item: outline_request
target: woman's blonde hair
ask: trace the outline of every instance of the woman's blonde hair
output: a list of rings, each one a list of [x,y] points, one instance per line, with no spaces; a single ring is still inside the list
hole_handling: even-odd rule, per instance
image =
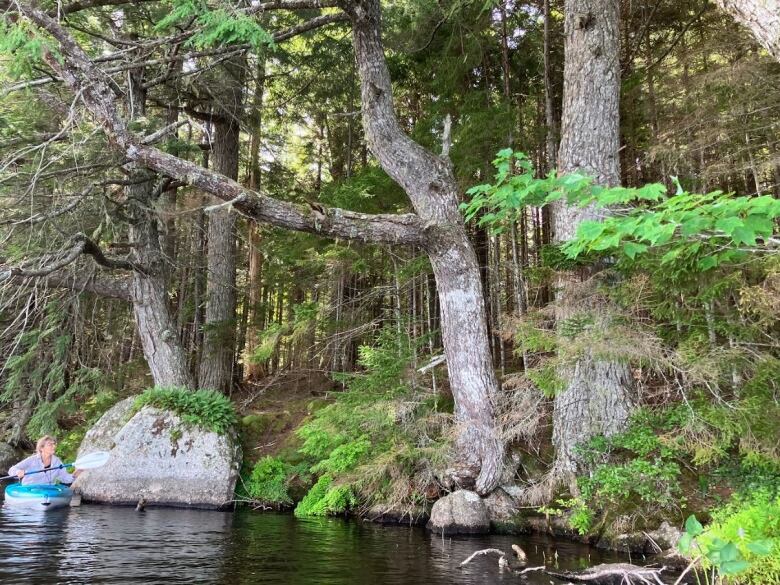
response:
[[[36,444],[36,452],[40,454],[43,448],[46,444],[50,442],[56,445],[57,442],[55,438],[49,435],[45,435],[38,440]]]

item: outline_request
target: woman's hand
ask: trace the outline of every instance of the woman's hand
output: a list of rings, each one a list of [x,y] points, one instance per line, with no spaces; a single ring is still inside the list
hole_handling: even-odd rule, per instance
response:
[[[23,470],[19,470],[16,474],[16,476],[20,479],[22,479],[25,475],[25,471]]]

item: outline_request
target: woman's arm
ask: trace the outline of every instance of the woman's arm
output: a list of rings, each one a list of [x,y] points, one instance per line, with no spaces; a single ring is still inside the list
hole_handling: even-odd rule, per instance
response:
[[[8,475],[18,475],[19,471],[27,472],[31,467],[37,456],[38,455],[31,455],[25,459],[8,469]]]

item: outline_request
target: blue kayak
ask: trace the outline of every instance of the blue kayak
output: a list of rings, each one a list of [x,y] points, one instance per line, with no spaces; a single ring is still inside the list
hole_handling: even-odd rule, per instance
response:
[[[9,506],[20,507],[33,508],[45,510],[69,506],[74,492],[69,487],[62,485],[40,484],[31,484],[25,485],[17,483],[7,486],[5,490],[5,505]]]

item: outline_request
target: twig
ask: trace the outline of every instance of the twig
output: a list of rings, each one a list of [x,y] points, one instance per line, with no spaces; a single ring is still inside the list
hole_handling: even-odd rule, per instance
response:
[[[700,561],[701,557],[697,557],[691,562],[679,576],[677,580],[675,581],[673,585],[680,585],[680,584],[687,573]]]
[[[476,557],[482,555],[494,554],[498,554],[500,558],[506,558],[506,554],[503,550],[492,548],[488,549],[483,549],[475,552],[462,562],[461,562],[459,566],[462,567],[466,565],[470,562]]]
[[[210,213],[218,210],[225,207],[231,207],[235,204],[245,200],[246,196],[242,193],[233,199],[229,201],[205,207],[202,209],[206,213]]]
[[[544,571],[546,567],[544,566],[538,566],[536,567],[531,567],[518,571],[515,572],[516,574],[521,575],[527,573],[527,572]]]

